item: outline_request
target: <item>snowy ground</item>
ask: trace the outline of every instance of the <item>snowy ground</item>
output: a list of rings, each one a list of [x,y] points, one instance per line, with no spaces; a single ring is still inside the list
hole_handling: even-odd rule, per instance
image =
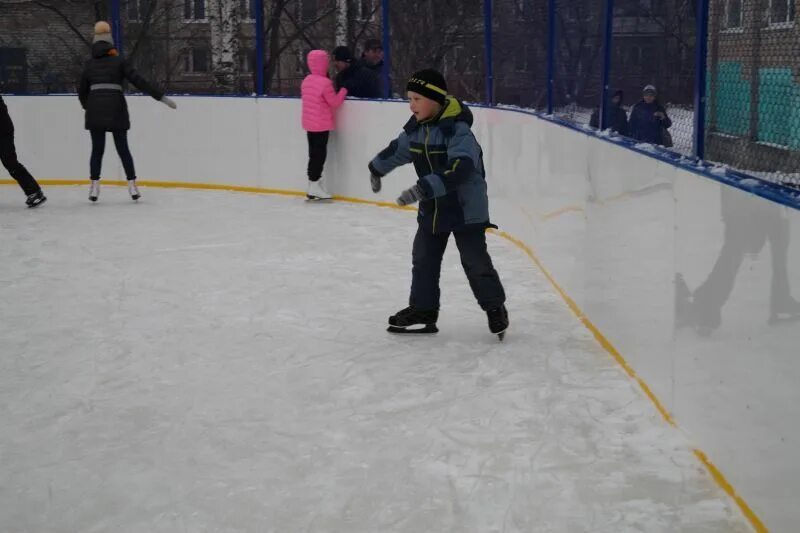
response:
[[[87,203],[84,187],[50,187],[50,202],[39,211],[24,210],[15,187],[0,187],[0,406],[0,531],[95,532],[301,532],[733,532],[748,531],[741,516],[695,460],[683,435],[665,424],[647,400],[571,314],[526,256],[507,242],[491,236],[489,245],[510,296],[511,331],[503,345],[487,332],[485,318],[472,300],[453,245],[444,261],[442,331],[437,337],[407,339],[389,336],[383,329],[386,316],[404,305],[409,281],[410,244],[415,226],[412,213],[348,204],[308,205],[299,199],[219,192],[143,189],[144,201],[133,205],[122,188],[105,188],[97,205]]]

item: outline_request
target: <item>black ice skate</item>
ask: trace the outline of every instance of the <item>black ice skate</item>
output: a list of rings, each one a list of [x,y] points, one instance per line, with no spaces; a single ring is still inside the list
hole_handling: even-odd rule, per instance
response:
[[[431,334],[439,332],[436,324],[438,317],[438,310],[421,310],[409,307],[400,311],[389,318],[389,326],[387,331],[391,333],[402,334]]]
[[[30,208],[35,208],[44,203],[47,199],[41,190],[37,191],[37,192],[27,196],[26,205]]]
[[[500,306],[502,307],[486,310],[490,331],[494,334],[498,335],[498,338],[502,341],[504,340],[505,334],[509,326],[508,314],[505,305]]]

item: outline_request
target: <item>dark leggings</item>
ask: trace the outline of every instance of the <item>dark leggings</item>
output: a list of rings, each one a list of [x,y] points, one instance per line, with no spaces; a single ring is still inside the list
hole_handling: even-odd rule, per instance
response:
[[[327,146],[329,138],[329,132],[307,132],[309,152],[309,158],[307,172],[309,180],[315,182],[320,180],[323,172],[327,156]]]
[[[18,160],[14,142],[14,135],[13,130],[8,132],[0,132],[0,161],[7,170],[10,175],[18,182],[26,195],[30,195],[39,191],[40,187],[36,181],[30,173]]]
[[[106,132],[101,130],[91,130],[92,147],[92,151],[90,163],[90,178],[93,180],[99,180],[101,176],[102,162],[104,154],[106,141]],[[136,175],[133,159],[128,144],[127,135],[127,131],[112,131],[116,149],[122,163],[126,176],[127,180],[136,180]]]

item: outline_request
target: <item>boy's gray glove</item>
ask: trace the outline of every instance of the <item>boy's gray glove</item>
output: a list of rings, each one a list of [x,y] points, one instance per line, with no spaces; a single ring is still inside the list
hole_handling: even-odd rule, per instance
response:
[[[381,178],[375,174],[371,174],[370,179],[371,186],[373,193],[377,193],[376,194],[380,192],[382,187]]]
[[[422,189],[419,185],[414,185],[414,186],[402,192],[400,196],[396,201],[397,205],[404,206],[416,203],[424,198],[424,193]]]
[[[173,110],[177,108],[177,105],[172,99],[167,96],[163,96],[160,100],[160,102],[166,105],[172,109],[174,109]]]

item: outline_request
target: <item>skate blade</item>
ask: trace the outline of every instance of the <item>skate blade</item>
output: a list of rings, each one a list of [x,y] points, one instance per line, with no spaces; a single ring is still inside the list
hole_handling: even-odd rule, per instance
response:
[[[388,333],[399,334],[434,334],[439,332],[438,328],[434,325],[426,325],[423,327],[414,329],[395,326],[390,325],[387,329]]]
[[[132,200],[138,202],[138,200],[142,197],[139,195],[133,195],[135,196],[131,196]]]
[[[32,204],[28,204],[28,208],[30,209],[34,209],[40,206],[46,202],[47,200],[46,196],[45,198],[42,199],[42,200]]]
[[[312,203],[317,202],[329,202],[333,200],[333,198],[323,198],[315,196],[310,195],[306,195],[306,202]]]
[[[800,314],[791,314],[787,313],[785,314],[781,314],[770,317],[767,324],[771,326],[789,324],[793,323],[800,322]]]
[[[90,196],[89,199],[92,202],[97,202],[98,198],[99,197],[94,197]]]

